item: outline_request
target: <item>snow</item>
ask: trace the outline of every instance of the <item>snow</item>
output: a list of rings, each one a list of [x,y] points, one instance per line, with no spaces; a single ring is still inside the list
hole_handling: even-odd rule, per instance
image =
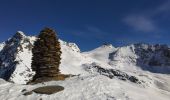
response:
[[[0,53],[1,57],[0,58],[2,61],[3,66],[1,66],[2,68],[0,72],[1,72],[1,74],[0,76],[3,78],[8,78],[7,75],[10,75],[9,81],[20,84],[25,84],[31,79],[34,74],[31,69],[32,56],[32,52],[31,50],[33,46],[33,44],[36,38],[34,37],[25,36],[23,32],[17,32],[14,36],[6,41],[7,42],[2,43],[3,48]]]
[[[18,63],[17,66],[10,79],[12,81],[19,84],[27,84],[25,83],[31,79],[33,78],[31,77],[27,77],[30,75],[34,74],[31,69],[31,63],[29,62],[32,62],[31,57],[32,59],[32,55],[31,51],[28,51],[28,49],[24,49],[23,52],[19,52],[19,53],[16,57],[16,61],[20,61],[19,65]]]
[[[116,49],[118,50],[112,55],[110,55],[111,57],[109,64],[112,66],[114,66],[119,69],[127,71],[135,71],[137,69],[136,64],[136,59],[139,57],[135,54],[134,47],[133,45],[129,45],[131,46],[127,46]]]
[[[114,50],[114,48],[112,47],[108,47],[108,51],[104,52],[101,55],[100,52],[102,52],[102,47],[103,49],[103,51],[105,47],[103,48],[102,46],[101,48],[99,47],[101,49],[97,50],[92,50],[94,51],[80,53],[79,51],[80,51],[77,45],[75,45],[75,44],[71,46],[66,44],[70,44],[68,43],[61,40],[60,39],[61,47],[62,54],[61,57],[62,59],[61,60],[60,69],[61,73],[66,74],[70,74],[77,75],[81,74],[85,75],[88,73],[83,69],[83,65],[86,64],[90,64],[94,62],[95,62],[103,66],[104,67],[112,68],[110,67],[112,66],[110,66],[106,63],[104,63],[100,61],[101,60],[107,59],[109,55],[109,54],[105,56],[104,57],[105,53],[108,53]],[[96,51],[96,54],[93,54],[93,52],[94,52]],[[98,55],[98,57],[95,57],[95,55]],[[100,58],[100,59],[99,61],[99,56]]]
[[[24,39],[20,41],[20,44],[22,44],[18,49],[17,47],[18,53],[16,56],[15,62],[16,61],[20,63],[17,64],[17,68],[16,66],[15,70],[11,76],[9,80],[16,83],[21,84],[25,84],[30,80],[31,80],[33,75],[36,74],[32,71],[31,67],[32,57],[32,51],[30,49],[32,48],[27,47],[33,45],[34,42],[32,41],[35,41],[36,38],[34,37],[25,37]],[[24,35],[23,32],[22,35]],[[27,40],[29,41],[26,41]]]
[[[91,51],[87,52],[83,52],[83,54],[89,57],[97,60],[100,61],[107,63],[109,62],[109,58],[108,60],[109,56],[109,54],[115,51],[117,49],[111,45],[104,45],[102,46],[97,48]]]
[[[85,72],[82,67],[80,67],[84,61],[85,59],[80,53],[78,48],[77,47],[78,46],[73,45],[74,47],[73,47],[69,45],[66,44],[69,44],[65,42],[61,40],[60,39],[61,47],[62,54],[61,57],[61,63],[59,68],[60,68],[61,73],[66,74],[71,74],[76,75],[80,74],[85,73]],[[74,48],[75,46],[76,48]],[[71,62],[73,63],[70,63]]]
[[[18,31],[16,32],[20,34],[20,35],[25,37],[25,36],[24,32],[20,31]]]
[[[10,53],[15,55],[14,60],[18,62],[15,66],[15,69],[11,76],[9,80],[15,83],[7,82],[0,78],[0,100],[40,100],[38,99],[47,100],[95,100],[169,100],[170,96],[170,75],[166,73],[163,73],[169,67],[166,61],[170,61],[170,59],[162,54],[163,50],[168,50],[163,46],[156,46],[145,44],[137,44],[121,47],[116,48],[111,45],[104,45],[97,48],[93,50],[86,52],[81,52],[77,45],[74,43],[70,43],[60,40],[62,54],[61,57],[60,72],[63,74],[71,74],[78,75],[67,79],[63,81],[52,81],[38,84],[34,85],[21,85],[25,84],[33,77],[34,73],[31,69],[31,61],[32,55],[31,48],[37,38],[32,36],[27,36],[22,32],[18,32],[20,38],[11,38],[13,42],[5,42],[0,44],[0,52],[3,50],[4,46],[8,45],[11,49],[6,52],[2,52],[6,54]],[[32,95],[24,96],[22,90],[27,89],[25,90],[30,91],[38,87],[48,85],[59,85],[65,87],[64,91],[50,95],[45,95],[33,93]],[[148,67],[155,70],[155,67],[161,67],[159,66],[148,66],[148,62],[150,61],[153,56],[158,58],[161,63],[168,66],[161,66],[162,73],[154,73],[150,70],[146,69],[142,69],[142,67]],[[113,74],[113,70],[118,71],[124,75],[130,76],[134,76],[142,82],[140,84],[126,80],[122,80],[116,77],[111,78],[107,77],[112,74]],[[8,58],[3,62],[6,67],[10,69],[11,62],[8,62],[8,60],[12,60],[4,55],[2,57]],[[94,65],[102,68],[103,72],[97,69],[93,69]],[[0,70],[0,75],[3,74],[3,69]],[[151,52],[148,50],[151,48]],[[165,49],[159,49],[163,47]],[[145,66],[141,65],[144,64]]]
[[[21,85],[17,84],[5,83],[0,84],[0,99],[3,100],[39,100],[40,98],[43,100],[70,100],[169,100],[170,96],[170,93],[166,91],[152,87],[143,87],[139,85],[133,83],[117,80],[119,79],[110,79],[104,76],[100,75],[89,75],[91,76],[87,76],[73,77],[64,81],[54,81],[48,82],[41,84],[42,83],[35,85]],[[33,93],[32,95],[24,96],[22,90],[25,89],[29,91],[37,87],[46,86],[48,85],[59,85],[65,87],[64,91],[59,92],[55,94],[50,95],[40,94]]]
[[[2,50],[5,44],[4,42],[2,43],[0,43],[0,52]]]

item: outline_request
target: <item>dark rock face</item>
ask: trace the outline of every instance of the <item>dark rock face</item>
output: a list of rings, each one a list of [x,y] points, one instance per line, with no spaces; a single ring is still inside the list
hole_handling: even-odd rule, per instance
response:
[[[13,37],[5,42],[5,45],[3,49],[2,50],[1,52],[0,50],[0,78],[4,78],[2,79],[8,80],[14,71],[17,63],[19,62],[15,61],[16,55],[19,49],[21,49],[20,47],[20,43],[22,40],[24,36],[24,34],[22,34],[19,32],[17,32]]]
[[[36,74],[34,77],[34,79],[44,77],[53,77],[57,76],[60,72],[59,71],[59,66],[61,58],[60,57],[61,53],[60,48],[61,50],[60,45],[57,38],[56,39],[56,35],[55,31],[49,28],[45,28],[45,29],[41,31],[39,36],[38,37],[37,41],[35,41],[33,51],[32,49],[33,54],[32,63],[32,68],[34,72],[35,70]]]
[[[153,57],[153,59],[152,57],[148,64],[150,66],[161,66],[162,64],[157,60]]]
[[[136,65],[141,67],[143,70],[147,70],[151,72],[158,73],[166,74],[170,74],[170,48],[166,45],[162,45],[158,44],[154,45],[142,44],[137,44],[133,45],[135,46],[135,52],[138,56],[138,58],[136,64]]]
[[[162,45],[158,44],[154,45],[145,45],[145,47],[142,46],[142,44],[135,44],[135,53],[140,57],[137,60],[137,65],[142,65],[157,66],[170,66],[170,48],[166,45]]]
[[[32,37],[26,36],[25,36],[23,32],[19,31],[17,33],[13,35],[13,37],[4,42],[2,47],[3,47],[0,52],[0,78],[2,78],[8,81],[10,81],[14,82],[13,78],[19,76],[19,75],[24,78],[24,81],[27,81],[31,79],[33,75],[33,73],[31,69],[30,71],[30,66],[28,67],[19,56],[20,54],[26,52],[23,50],[28,50],[29,53],[32,50],[33,46],[33,41],[35,41],[30,38]],[[20,67],[16,67],[19,65],[22,65],[22,67],[26,67],[24,71],[15,72],[16,69]],[[29,77],[29,79],[28,79],[25,77]],[[26,54],[25,56],[27,56]]]
[[[0,58],[0,66],[1,66],[3,62]]]

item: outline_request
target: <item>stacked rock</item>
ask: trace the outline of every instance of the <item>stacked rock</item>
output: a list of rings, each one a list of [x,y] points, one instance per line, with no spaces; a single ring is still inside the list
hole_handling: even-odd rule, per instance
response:
[[[61,53],[60,48],[61,50],[60,44],[56,35],[56,32],[53,30],[49,28],[44,28],[40,33],[37,40],[35,41],[33,51],[32,49],[33,54],[32,63],[32,68],[36,73],[34,77],[34,79],[44,77],[54,77],[60,74],[59,68],[61,57],[60,59]]]

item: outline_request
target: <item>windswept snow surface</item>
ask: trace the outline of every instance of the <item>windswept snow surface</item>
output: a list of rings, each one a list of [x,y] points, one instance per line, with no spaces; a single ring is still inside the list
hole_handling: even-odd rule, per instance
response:
[[[121,47],[116,48],[111,45],[104,45],[93,50],[86,52],[81,52],[77,45],[74,43],[70,43],[59,40],[61,45],[61,49],[62,53],[61,58],[60,70],[62,74],[72,74],[77,76],[69,78],[63,81],[54,81],[36,84],[37,85],[20,85],[25,84],[33,77],[34,73],[31,69],[31,62],[32,54],[31,49],[37,37],[26,36],[23,32],[19,31],[19,32],[6,42],[0,44],[0,63],[4,66],[0,66],[0,75],[3,79],[8,73],[9,69],[15,68],[14,69],[9,78],[9,80],[15,83],[9,83],[0,78],[0,100],[40,100],[38,99],[47,100],[170,100],[170,72],[167,74],[168,70],[170,58],[170,49],[165,46],[157,45],[137,44]],[[49,85],[59,85],[65,87],[64,91],[50,95],[40,94],[33,93],[33,94],[26,96],[23,95],[25,92],[33,90],[35,88]],[[136,77],[140,82],[136,83],[125,79],[131,76]],[[153,70],[161,67],[162,71],[158,73]],[[160,63],[155,63],[154,60],[158,61]],[[8,65],[13,65],[12,67]],[[9,55],[13,55],[12,57]]]
[[[30,85],[22,85],[9,83],[2,80],[0,82],[1,82],[0,87],[0,94],[1,92],[0,99],[3,100],[40,100],[38,99],[47,100],[169,100],[170,96],[170,94],[168,91],[162,90],[158,88],[152,87],[145,87],[141,85],[138,85],[134,83],[123,81],[116,79],[110,79],[102,75],[92,75],[88,76],[85,76],[73,77],[64,81],[55,81],[47,82],[42,84]],[[46,85],[59,85],[65,87],[64,91],[59,92],[51,95],[39,94],[34,93],[30,95],[26,96],[23,95],[25,92],[30,91],[38,87],[44,86],[48,86]],[[27,91],[23,92],[22,91],[26,89],[26,90]]]

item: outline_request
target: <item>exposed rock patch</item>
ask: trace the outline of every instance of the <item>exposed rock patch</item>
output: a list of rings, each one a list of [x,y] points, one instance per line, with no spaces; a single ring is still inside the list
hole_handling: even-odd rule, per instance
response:
[[[85,70],[86,70],[93,73],[97,72],[98,73],[105,76],[109,77],[111,79],[115,77],[121,80],[127,81],[125,80],[127,80],[134,83],[141,84],[141,82],[137,77],[130,75],[126,74],[126,73],[119,70],[111,69],[107,69],[103,68],[98,65],[94,64],[90,65],[85,65]]]
[[[30,95],[34,92],[40,94],[47,94],[48,95],[56,93],[64,90],[64,87],[60,86],[56,86],[58,85],[54,86],[46,86],[40,87],[28,92],[26,92],[22,95],[28,96],[26,95]]]

